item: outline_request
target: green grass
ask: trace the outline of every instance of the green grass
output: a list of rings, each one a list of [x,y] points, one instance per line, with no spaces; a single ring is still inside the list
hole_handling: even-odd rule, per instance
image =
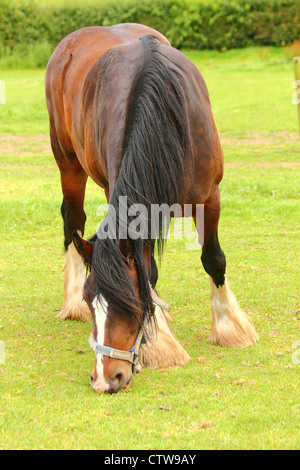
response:
[[[43,87],[44,70],[2,70],[0,79],[6,81],[7,105],[0,105],[0,212],[1,216],[0,273],[0,338],[6,345],[6,364],[0,364],[0,449],[292,449],[299,448],[299,365],[292,363],[293,342],[299,340],[299,165],[299,146],[296,109],[291,103],[293,72],[291,64],[280,60],[282,50],[269,51],[269,59],[262,63],[258,49],[222,53],[189,53],[202,72],[209,88],[215,116],[222,140],[227,164],[221,185],[222,213],[220,224],[220,242],[227,256],[229,282],[241,305],[252,316],[261,340],[256,346],[244,350],[215,347],[207,343],[211,321],[208,280],[200,262],[200,251],[184,251],[184,242],[170,240],[160,269],[159,288],[162,297],[171,301],[172,331],[193,359],[185,368],[144,371],[133,379],[129,392],[115,395],[96,395],[89,386],[89,373],[93,367],[94,355],[87,342],[92,325],[73,322],[59,322],[56,317],[63,303],[63,243],[60,211],[61,195],[59,174],[48,146],[48,126]],[[89,180],[86,200],[87,234],[93,234],[98,223],[97,208],[104,199],[103,192]]]

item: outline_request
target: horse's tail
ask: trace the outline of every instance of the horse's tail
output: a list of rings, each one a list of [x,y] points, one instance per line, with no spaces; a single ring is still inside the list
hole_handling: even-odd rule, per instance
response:
[[[159,51],[160,43],[151,35],[145,35],[140,38],[143,48],[143,58],[130,95],[123,149],[124,150],[118,178],[111,203],[114,204],[114,199],[121,195],[128,196],[128,207],[134,204],[143,204],[147,209],[150,222],[151,205],[167,204],[170,208],[173,204],[184,202],[186,188],[185,181],[189,166],[191,150],[184,83],[180,68]],[[159,227],[155,227],[159,254],[162,250],[164,239],[169,227],[160,217]]]

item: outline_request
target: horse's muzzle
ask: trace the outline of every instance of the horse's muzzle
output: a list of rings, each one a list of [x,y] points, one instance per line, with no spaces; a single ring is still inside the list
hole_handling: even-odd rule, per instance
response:
[[[105,383],[107,382],[96,380],[94,379],[92,373],[90,377],[91,381],[91,385],[93,390],[98,393],[103,392],[107,392],[109,389],[109,384]]]
[[[128,376],[125,372],[121,370],[117,370],[114,375],[116,375],[107,384],[104,380],[94,379],[93,375],[90,376],[92,388],[95,392],[100,393],[106,392],[111,394],[116,393],[119,391],[131,382],[132,375]]]

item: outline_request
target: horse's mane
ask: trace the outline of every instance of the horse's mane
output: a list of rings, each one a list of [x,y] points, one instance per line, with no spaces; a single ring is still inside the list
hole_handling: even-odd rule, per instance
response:
[[[143,46],[143,59],[132,87],[125,131],[122,160],[120,164],[118,177],[109,202],[115,208],[117,225],[117,239],[105,238],[97,238],[94,246],[92,262],[98,292],[104,297],[112,310],[118,314],[140,321],[142,311],[147,315],[152,314],[152,300],[149,287],[149,280],[144,258],[145,245],[151,248],[152,258],[156,242],[160,257],[164,246],[164,239],[169,227],[161,217],[156,230],[155,239],[141,240],[132,240],[129,235],[127,240],[118,240],[119,220],[119,196],[127,196],[127,205],[142,204],[147,208],[149,216],[148,223],[150,228],[151,204],[172,204],[184,201],[185,176],[187,169],[185,162],[190,160],[188,156],[191,152],[183,77],[178,67],[159,51],[159,44],[150,34],[140,38]],[[129,274],[129,264],[133,262],[138,274],[139,298]],[[110,210],[107,217],[109,221]]]

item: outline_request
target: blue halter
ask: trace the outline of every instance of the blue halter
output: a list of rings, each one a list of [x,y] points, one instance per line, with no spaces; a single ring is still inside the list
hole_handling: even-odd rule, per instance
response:
[[[127,351],[121,350],[98,344],[94,337],[92,332],[89,338],[89,343],[90,347],[94,350],[97,358],[97,354],[104,355],[113,358],[127,361],[132,364],[134,369],[136,368],[138,361],[141,342],[147,326],[148,318],[145,314],[144,318],[143,323],[140,329],[135,342],[132,348]],[[165,309],[169,308],[171,304],[162,300],[154,290],[149,282],[153,302],[158,306]]]
[[[96,356],[98,354],[107,356],[113,358],[127,361],[131,363],[135,367],[138,361],[139,356],[139,352],[141,343],[148,321],[147,317],[145,315],[143,323],[139,331],[138,335],[134,344],[132,348],[128,351],[121,350],[98,344],[95,339],[92,333],[89,338],[89,344],[91,348],[95,351]]]

